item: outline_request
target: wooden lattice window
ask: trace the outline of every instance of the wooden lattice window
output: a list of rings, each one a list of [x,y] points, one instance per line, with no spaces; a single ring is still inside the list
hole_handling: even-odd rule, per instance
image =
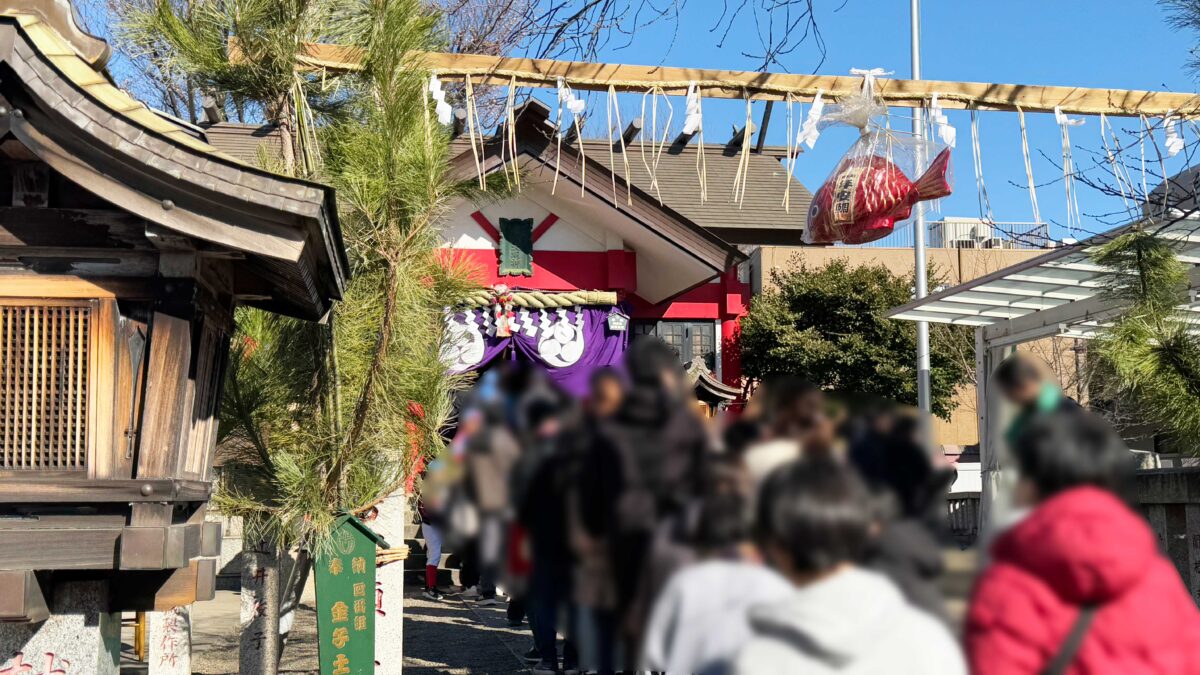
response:
[[[89,355],[92,308],[88,302],[32,303],[0,299],[0,470],[82,471],[87,468]]]

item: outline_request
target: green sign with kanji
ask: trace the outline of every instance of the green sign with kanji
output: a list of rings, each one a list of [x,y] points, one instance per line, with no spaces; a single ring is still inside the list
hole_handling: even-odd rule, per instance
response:
[[[533,218],[521,219],[499,218],[499,230],[501,235],[499,275],[532,275],[533,249]]]
[[[321,675],[359,675],[374,673],[374,620],[376,607],[375,566],[377,546],[388,547],[387,543],[353,516],[343,515],[332,532],[332,544],[316,554],[315,573],[320,670]]]

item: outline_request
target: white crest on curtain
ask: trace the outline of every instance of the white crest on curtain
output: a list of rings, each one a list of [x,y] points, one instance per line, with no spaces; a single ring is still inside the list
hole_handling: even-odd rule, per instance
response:
[[[440,351],[440,359],[450,371],[456,373],[468,370],[478,365],[483,359],[485,352],[485,345],[483,337],[475,320],[473,311],[468,310],[464,322],[458,322],[453,315],[447,315],[447,332],[445,341]]]
[[[577,311],[575,324],[570,321],[564,308],[556,311],[558,319],[548,330],[542,330],[537,347],[539,356],[551,367],[567,367],[577,362],[583,353],[585,345],[583,312]]]

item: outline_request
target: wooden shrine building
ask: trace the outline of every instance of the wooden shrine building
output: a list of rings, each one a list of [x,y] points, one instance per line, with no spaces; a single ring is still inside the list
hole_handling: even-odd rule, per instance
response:
[[[643,149],[639,121],[630,122],[623,142],[559,135],[551,109],[535,99],[514,110],[513,134],[503,129],[472,143],[466,135],[454,139],[451,163],[458,175],[470,181],[479,172],[504,185],[503,175],[520,167],[520,188],[499,199],[464,199],[453,207],[442,232],[442,256],[471,264],[480,286],[503,291],[457,312],[449,319],[452,339],[457,340],[453,369],[478,370],[503,357],[544,365],[551,379],[571,393],[583,394],[590,369],[619,363],[629,339],[650,335],[665,341],[692,370],[698,398],[712,411],[740,399],[742,379],[736,335],[739,321],[750,305],[747,253],[760,244],[799,244],[812,194],[786,172],[783,148],[761,146],[742,159],[740,139],[700,146],[685,134],[666,144],[661,153],[651,154],[651,130],[645,130],[647,145]],[[513,317],[501,329],[494,320],[499,299],[511,299]],[[744,200],[734,201],[729,190],[740,170],[747,176]],[[696,164],[703,158],[711,194],[702,200]],[[781,206],[790,183],[791,208]]]
[[[347,268],[331,188],[266,172],[216,150],[199,129],[163,116],[117,89],[105,67],[109,46],[77,28],[67,0],[0,0],[0,622],[45,619],[53,585],[64,579],[107,579],[110,591],[109,611],[171,607],[211,597],[218,532],[204,522],[217,425],[217,411],[235,305],[243,303],[304,319],[319,320],[345,287]]]

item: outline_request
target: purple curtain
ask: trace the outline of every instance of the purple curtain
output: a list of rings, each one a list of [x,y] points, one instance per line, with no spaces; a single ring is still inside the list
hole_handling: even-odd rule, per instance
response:
[[[485,366],[511,344],[521,358],[543,366],[551,380],[569,394],[580,396],[586,395],[591,374],[599,368],[620,365],[628,344],[628,331],[610,331],[607,317],[618,309],[606,307],[520,312],[514,317],[511,337],[498,337],[488,309],[457,313],[451,317],[451,323],[465,326],[483,338],[482,356],[476,349],[463,365],[459,370],[476,370]]]

